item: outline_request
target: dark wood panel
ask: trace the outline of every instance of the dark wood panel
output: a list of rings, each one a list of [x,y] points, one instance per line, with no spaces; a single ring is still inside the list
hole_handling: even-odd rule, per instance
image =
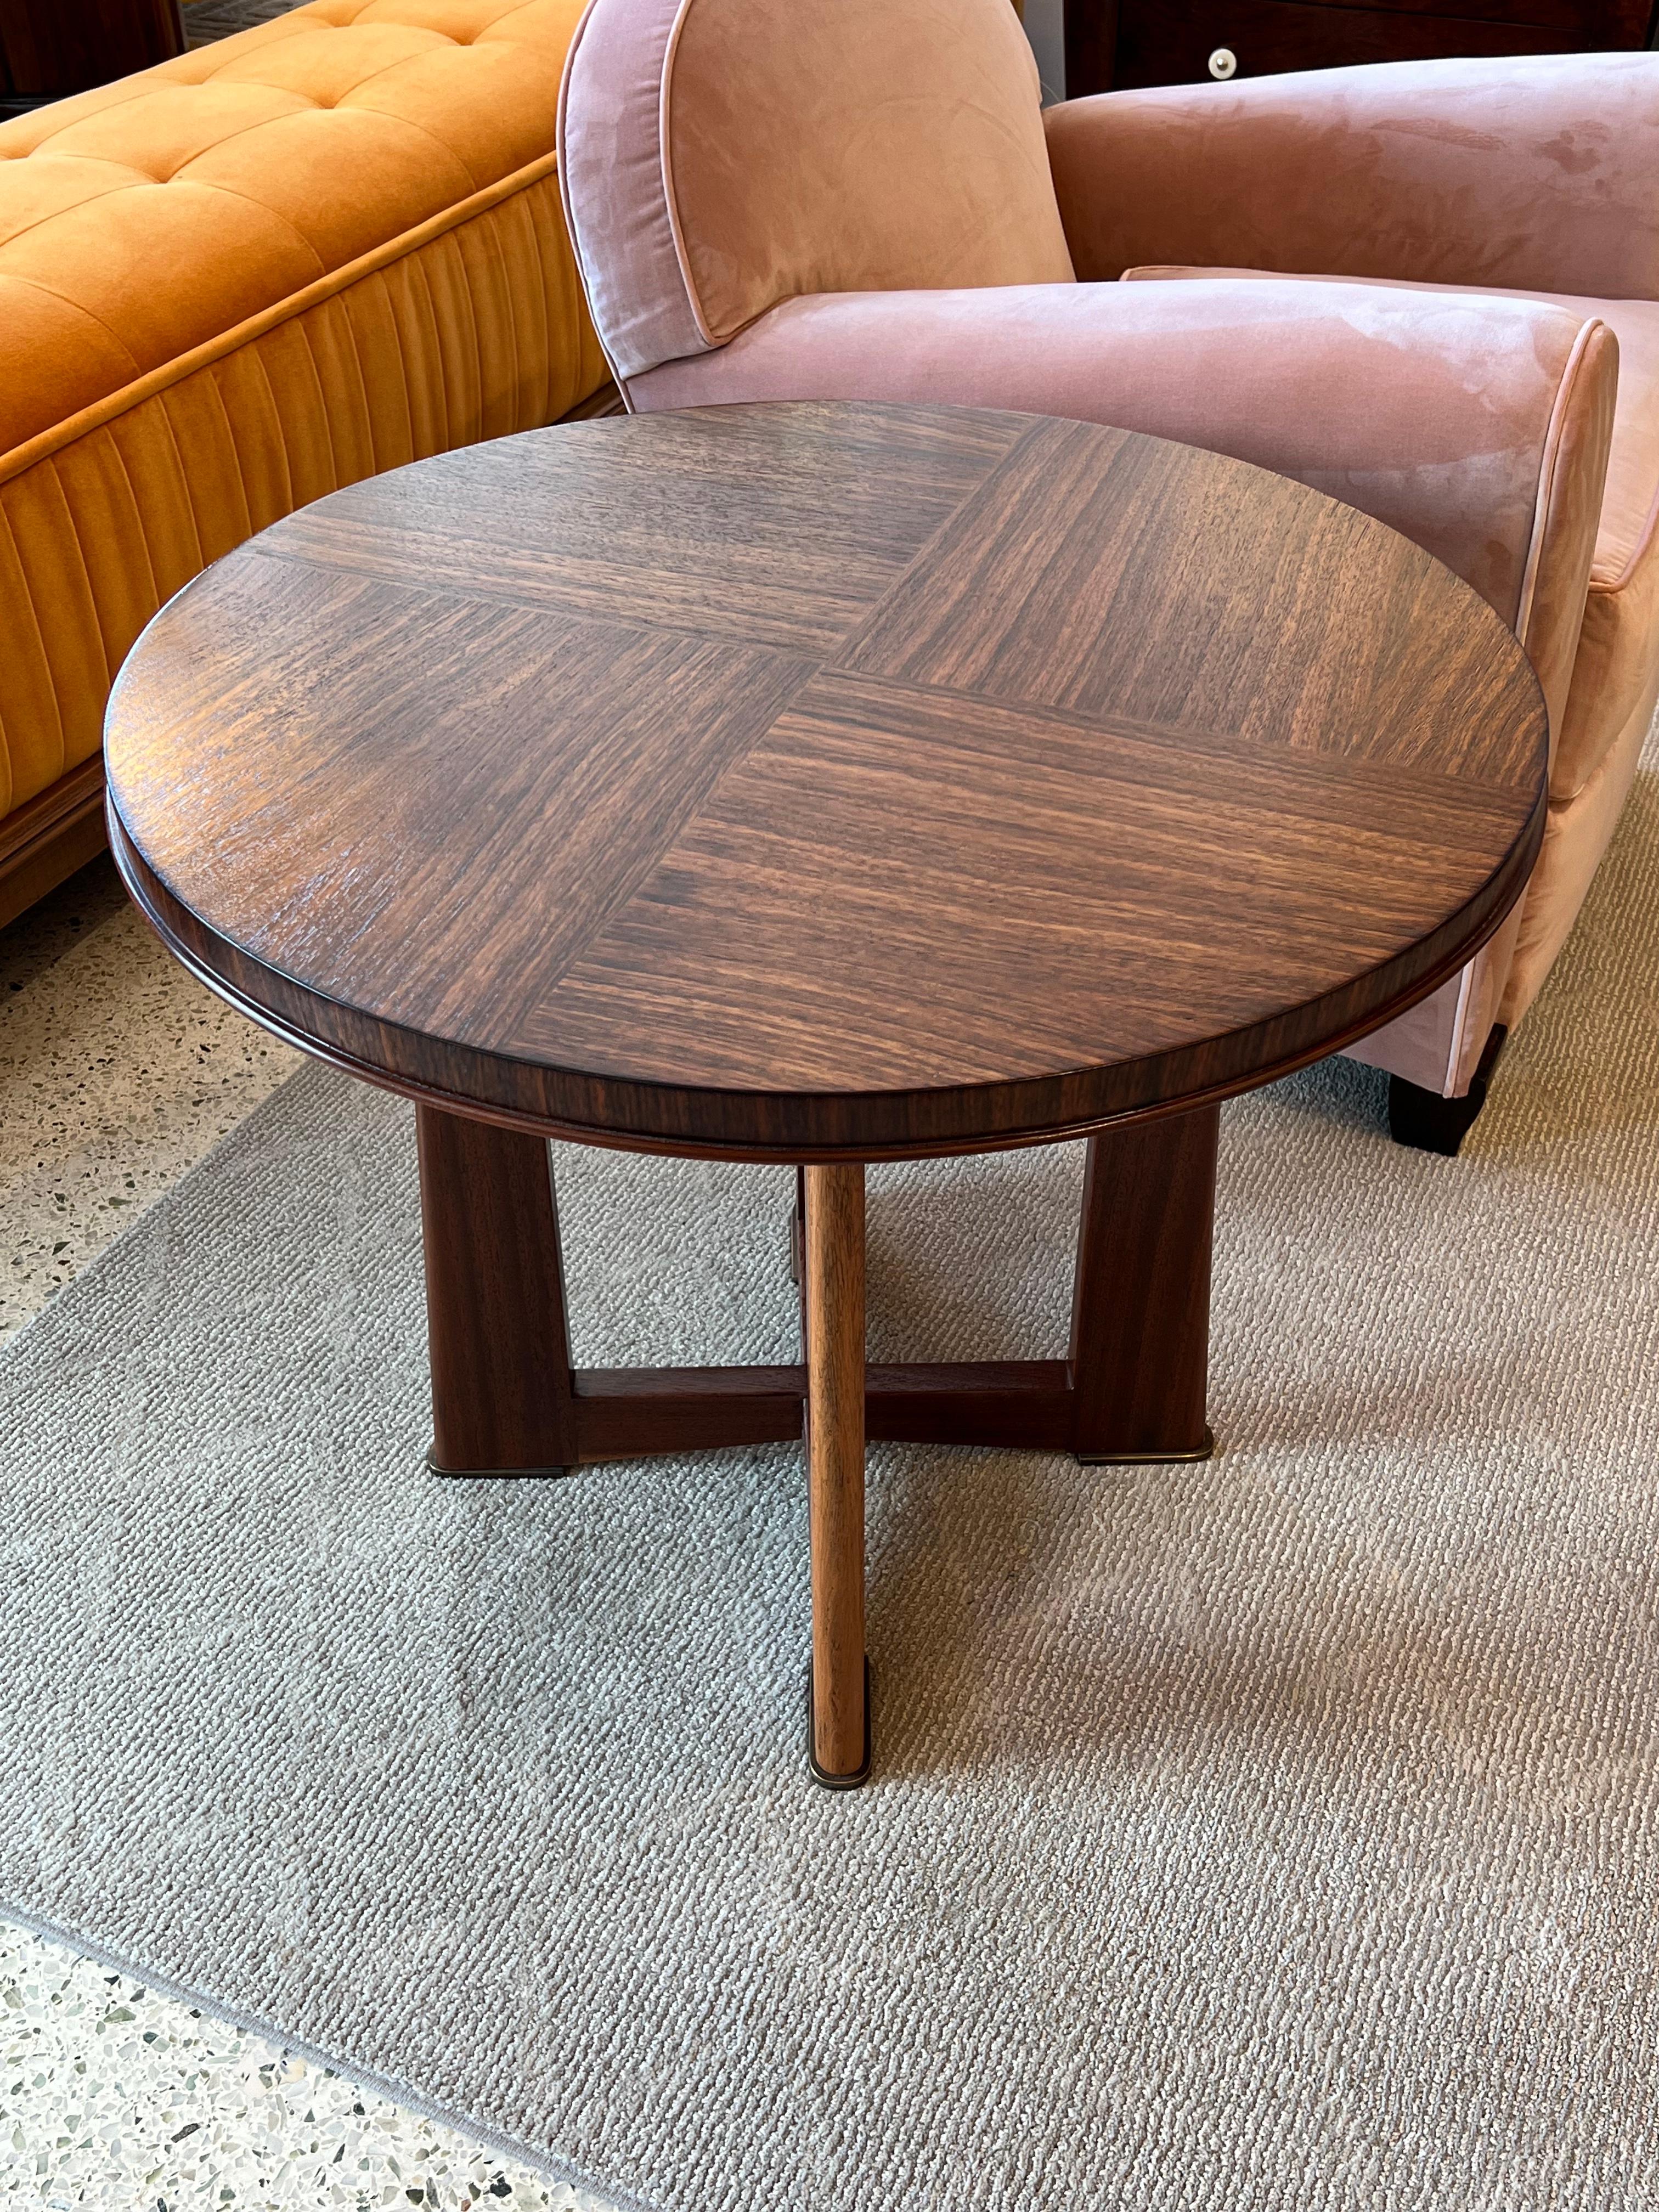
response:
[[[1204,1418],[1206,1286],[1217,1115],[1212,1109],[1115,1133],[1092,1147],[1079,1234],[1073,1342],[1067,1360],[865,1364],[862,1168],[799,1170],[794,1241],[802,1304],[803,1362],[789,1365],[570,1370],[558,1230],[546,1149],[541,1140],[425,1109],[417,1119],[432,1349],[435,1471],[447,1474],[557,1475],[585,1462],[800,1438],[804,1430],[819,1462],[829,1429],[845,1425],[841,1473],[814,1467],[814,1547],[855,1595],[861,1581],[861,1438],[1074,1451],[1090,1461],[1204,1456],[1211,1445]],[[851,1666],[814,1668],[817,1678],[857,1688]],[[862,1658],[862,1633],[852,1629],[851,1654]]]
[[[1509,25],[1549,28],[1571,34],[1571,50],[1638,49],[1648,44],[1654,14],[1652,0],[1371,0],[1372,8],[1385,12],[1490,21]],[[1316,4],[1345,7],[1350,0],[1316,0]]]
[[[1531,796],[1368,762],[1356,772],[1328,757],[1170,731],[1144,733],[1040,716],[986,699],[826,676],[806,689],[719,787],[524,1025],[532,1051],[645,1082],[666,1065],[709,1089],[750,1088],[784,1056],[798,1085],[863,1093],[925,1089],[947,1067],[959,1084],[1011,1083],[1082,1061],[1142,1061],[1201,1033],[1228,1033],[1325,995],[1426,938],[1448,889],[1458,907],[1485,890],[1492,846],[1525,828]],[[1018,1024],[987,1024],[987,989],[1020,977]],[[1329,896],[1332,871],[1370,887],[1363,909]]]
[[[171,767],[173,835],[152,857],[238,941],[256,949],[283,943],[281,967],[332,998],[360,1001],[373,946],[400,948],[374,988],[380,1018],[513,1049],[512,1038],[731,765],[770,725],[813,664],[716,637],[586,622],[282,562],[251,559],[181,614],[181,689],[168,713],[215,720],[219,746]],[[233,626],[260,623],[311,647],[283,657],[284,775],[273,779],[262,763],[271,700],[237,667]],[[192,827],[198,807],[222,815],[222,831],[204,848]],[[493,975],[489,1008],[477,1002],[478,978]]]
[[[132,896],[175,954],[204,983],[285,1041],[356,1076],[415,1099],[501,1126],[674,1156],[783,1160],[939,1157],[1088,1135],[1106,1124],[1222,1099],[1335,1052],[1413,1005],[1457,971],[1496,929],[1525,884],[1540,847],[1547,810],[1542,788],[1530,825],[1474,907],[1450,920],[1410,963],[1393,963],[1395,995],[1378,1001],[1374,978],[1363,978],[1319,1009],[1299,1008],[1259,1029],[1207,1039],[1158,1058],[1025,1085],[1000,1085],[935,1097],[709,1092],[680,1094],[659,1086],[581,1077],[524,1060],[508,1060],[392,1026],[319,996],[228,945],[172,896],[136,849],[112,805],[109,816],[110,847]]]
[[[1245,1086],[1349,1039],[1432,987],[1494,927],[1524,880],[1541,832],[1546,726],[1535,680],[1499,618],[1403,538],[1301,485],[1216,456],[1096,427],[963,410],[738,408],[569,427],[426,463],[334,495],[222,561],[163,611],[117,685],[108,725],[118,856],[144,905],[193,966],[285,1032],[395,1088],[503,1120],[647,1146],[793,1158],[872,1157],[1030,1140]],[[599,517],[616,532],[601,589],[580,572]],[[764,623],[742,628],[763,544]]]
[[[417,1133],[434,1428],[432,1464],[445,1473],[565,1472],[579,1460],[560,1243],[547,1146],[537,1136],[502,1131],[424,1107],[417,1109]]]
[[[591,1462],[811,1437],[826,1410],[875,1440],[1072,1450],[1088,1460],[1201,1457],[1210,1446],[1204,1419],[1209,1245],[1218,1115],[1213,1109],[1117,1131],[1092,1145],[1079,1224],[1072,1346],[1067,1359],[866,1364],[863,1357],[862,1169],[800,1171],[795,1223],[805,1358],[789,1365],[571,1370],[558,1232],[546,1148],[540,1140],[423,1108],[417,1121],[432,1349],[436,1472],[549,1475]],[[817,1222],[816,1246],[806,1200],[814,1181],[828,1172],[850,1183]],[[851,1482],[862,1462],[862,1445],[850,1437],[843,1475]],[[846,1528],[848,1575],[860,1547]]]
[[[1091,1139],[1086,1164],[1069,1357],[1069,1376],[1075,1396],[1074,1451],[1085,1461],[1204,1455],[1211,1445],[1206,1415],[1211,1264],[1219,1111],[1212,1108]]]
[[[811,410],[708,410],[690,437],[680,416],[659,415],[594,422],[576,435],[539,433],[488,442],[372,478],[301,510],[259,536],[248,550],[301,565],[450,592],[472,603],[495,601],[793,652],[830,652],[1030,426],[1022,417],[964,409],[909,410],[900,430],[884,409],[848,405],[836,439],[813,428]],[[417,538],[423,550],[420,571],[410,569],[410,546]]]
[[[61,96],[102,84],[177,56],[185,50],[177,0],[0,0],[0,44],[12,93],[44,99]]]
[[[807,1370],[800,1365],[575,1370],[573,1376],[580,1461],[640,1457],[657,1452],[799,1440],[803,1433]],[[1066,1361],[873,1364],[866,1370],[866,1426],[869,1440],[1070,1449],[1073,1442],[1074,1399]]]
[[[1066,94],[1069,99],[1110,89],[1114,82],[1121,0],[1064,0],[1063,17]]]
[[[799,1440],[803,1432],[805,1370],[799,1365],[574,1370],[578,1457],[585,1463],[631,1458],[666,1451]]]
[[[1116,51],[1115,85],[1121,88],[1209,80],[1208,57],[1220,46],[1234,52],[1240,78],[1287,71],[1416,59],[1543,53],[1639,43],[1618,35],[1595,36],[1565,23],[1553,26],[1375,7],[1363,9],[1310,4],[1304,0],[1199,0],[1192,6],[1166,9],[1153,0],[1138,0],[1121,10]]]
[[[927,557],[881,599],[829,665],[872,678],[1073,714],[1087,724],[1136,722],[1150,731],[1218,732],[1275,757],[1285,747],[1366,755],[1390,765],[1513,787],[1528,777],[1533,732],[1512,710],[1513,657],[1492,652],[1499,621],[1452,617],[1444,570],[1430,555],[1348,507],[1285,478],[1163,441],[1059,421],[1040,421],[930,541]],[[1437,666],[1428,678],[1421,658],[1431,637]],[[1329,595],[1311,587],[1316,575],[1331,580]]]
[[[1066,1450],[1073,1448],[1075,1403],[1067,1366],[1064,1361],[1003,1361],[961,1364],[913,1363],[894,1366],[872,1366],[868,1371],[867,1432],[872,1440]]]
[[[100,755],[71,770],[0,821],[0,927],[14,919],[106,848],[104,763]]]

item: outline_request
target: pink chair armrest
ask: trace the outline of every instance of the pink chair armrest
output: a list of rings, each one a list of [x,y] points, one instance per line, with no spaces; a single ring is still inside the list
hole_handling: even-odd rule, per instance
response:
[[[1057,196],[1079,277],[1109,279],[1137,263],[1164,262],[1396,278],[1621,297],[1659,297],[1659,54],[1621,52],[1391,64],[1101,95],[1050,109],[1045,121]]]
[[[1558,728],[1582,622],[1611,429],[1618,349],[1606,326],[1549,305],[1297,280],[1200,278],[1180,283],[1047,285],[969,290],[815,295],[779,306],[720,350],[661,366],[629,385],[637,410],[765,399],[842,398],[975,404],[1099,422],[1223,452],[1305,482],[1392,525],[1462,574],[1516,629],[1535,664]]]

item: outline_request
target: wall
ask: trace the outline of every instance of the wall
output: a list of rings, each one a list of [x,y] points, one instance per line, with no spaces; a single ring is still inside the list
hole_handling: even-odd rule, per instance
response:
[[[1025,27],[1037,60],[1042,81],[1045,106],[1065,98],[1064,47],[1064,0],[1024,0],[1024,16]]]

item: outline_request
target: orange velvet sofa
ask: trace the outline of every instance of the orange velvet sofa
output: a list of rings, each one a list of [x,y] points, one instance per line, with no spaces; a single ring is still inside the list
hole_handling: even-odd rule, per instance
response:
[[[607,388],[608,371],[583,301],[560,206],[555,135],[562,70],[581,0],[315,0],[295,14],[0,126],[0,922],[20,911],[102,844],[100,725],[112,678],[143,626],[165,599],[213,559],[295,507],[361,477],[457,446],[550,422]]]

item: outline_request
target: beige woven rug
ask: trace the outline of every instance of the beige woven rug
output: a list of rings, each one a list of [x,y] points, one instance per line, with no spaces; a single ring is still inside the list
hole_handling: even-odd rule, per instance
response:
[[[414,1177],[406,1110],[314,1069],[294,1079],[0,1357],[0,1899],[604,2187],[674,2212],[799,2208],[1638,2208],[1659,2202],[1659,778],[1648,773],[1578,932],[1460,1164],[1399,1152],[1379,1131],[1377,1079],[1337,1062],[1225,1114],[1212,1413],[1224,1449],[1209,1467],[1090,1472],[1040,1455],[884,1449],[872,1462],[871,1630],[878,1680],[877,1778],[850,1798],[808,1787],[799,1747],[808,1596],[799,1455],[784,1449],[595,1471],[562,1485],[439,1485],[420,1468],[426,1431]],[[580,1351],[586,1358],[787,1356],[787,1176],[562,1154]],[[1062,1336],[1079,1157],[1072,1150],[880,1175],[873,1203],[875,1347],[925,1356],[1048,1350]]]

